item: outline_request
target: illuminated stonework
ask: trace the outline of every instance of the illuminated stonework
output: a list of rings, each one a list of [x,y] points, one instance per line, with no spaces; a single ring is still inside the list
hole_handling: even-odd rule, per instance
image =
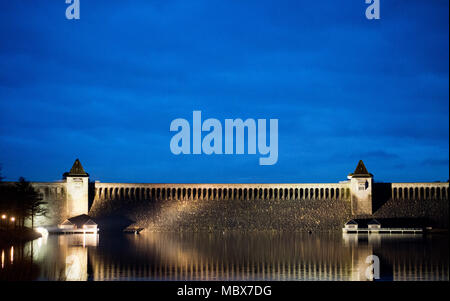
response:
[[[359,216],[390,217],[393,206],[397,212],[392,216],[420,216],[421,212],[430,212],[438,214],[448,208],[448,183],[433,182],[423,183],[375,183],[361,160],[353,173],[348,176],[348,180],[337,183],[241,184],[199,184],[113,183],[89,182],[89,174],[85,172],[78,158],[70,171],[64,174],[62,181],[49,183],[33,182],[33,186],[40,192],[50,208],[48,217],[37,217],[36,226],[56,225],[68,218],[82,214],[90,214],[93,218],[107,215],[114,210],[123,210],[135,213],[114,212],[114,214],[127,214],[128,218],[136,221],[141,226],[146,227],[161,226],[161,229],[172,229],[170,225],[178,224],[178,228],[191,229],[190,218],[194,217],[193,224],[203,219],[194,214],[209,214],[211,218],[198,228],[240,229],[249,225],[251,229],[259,229],[265,221],[271,220],[271,224],[263,229],[302,229],[305,220],[309,220],[310,229],[318,227],[340,229],[348,219]],[[385,205],[379,210],[380,199]],[[200,211],[207,207],[208,212]]]
[[[89,175],[84,170],[79,160],[77,158],[71,170],[63,175],[66,180],[66,189],[67,215],[71,217],[83,214],[88,214],[88,197],[89,179]]]
[[[373,190],[373,175],[368,172],[362,160],[360,160],[354,172],[347,177],[350,181],[352,209],[352,214],[372,214],[373,208],[372,200]]]

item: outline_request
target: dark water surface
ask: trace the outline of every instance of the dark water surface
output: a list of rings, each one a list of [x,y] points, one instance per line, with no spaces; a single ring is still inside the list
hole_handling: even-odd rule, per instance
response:
[[[381,280],[449,280],[449,261],[448,236],[442,235],[361,235],[334,233],[336,234],[282,234],[260,233],[245,234],[229,233],[221,234],[195,233],[159,233],[123,234],[109,235],[103,234],[52,235],[18,246],[1,247],[1,259],[0,280],[260,280],[366,280],[365,273],[371,263],[365,263],[368,255],[377,255],[380,261],[380,272]]]

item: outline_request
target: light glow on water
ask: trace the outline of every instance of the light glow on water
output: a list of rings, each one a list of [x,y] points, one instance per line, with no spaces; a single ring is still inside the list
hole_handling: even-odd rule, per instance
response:
[[[97,280],[299,280],[366,281],[367,257],[374,254],[380,258],[380,272],[382,280],[449,280],[448,243],[447,237],[434,237],[419,235],[359,235],[290,233],[286,234],[262,233],[154,233],[148,232],[137,235],[129,234],[97,235],[93,234],[51,235],[46,240],[38,241],[25,245],[25,254],[33,254],[33,264],[37,265],[39,274],[35,279],[42,280],[67,280],[74,281]],[[9,279],[5,273],[9,269],[1,269],[0,279]]]

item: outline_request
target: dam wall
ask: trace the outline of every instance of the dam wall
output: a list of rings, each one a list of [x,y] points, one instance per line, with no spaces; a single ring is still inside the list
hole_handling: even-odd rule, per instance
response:
[[[130,225],[152,231],[169,231],[192,232],[215,231],[331,231],[340,230],[347,221],[353,218],[402,219],[423,219],[432,227],[449,229],[448,182],[398,183],[377,183],[360,160],[355,170],[347,176],[347,180],[335,183],[207,184],[131,183],[106,183],[89,181],[89,176],[77,158],[69,172],[64,173],[62,181],[52,182],[32,182],[33,187],[39,192],[48,209],[48,215],[36,218],[34,226],[56,226],[68,218],[87,213],[98,222],[100,229],[115,228],[124,228]],[[16,185],[12,182],[4,185]]]
[[[148,184],[96,183],[94,201],[89,213],[92,217],[100,219],[120,216],[127,219],[133,226],[145,228],[149,231],[231,231],[235,230],[246,231],[321,231],[340,230],[346,221],[352,218],[418,218],[427,220],[433,227],[448,228],[448,183],[373,183],[373,193],[372,214],[361,214],[352,210],[352,196],[350,183],[317,184]]]
[[[100,219],[122,214],[129,220],[134,222],[134,226],[145,228],[150,231],[225,231],[229,230],[260,231],[274,230],[281,231],[304,231],[322,229],[333,229],[342,227],[351,214],[350,190],[348,184],[197,184],[130,184],[96,183],[95,199],[89,214],[93,217]]]

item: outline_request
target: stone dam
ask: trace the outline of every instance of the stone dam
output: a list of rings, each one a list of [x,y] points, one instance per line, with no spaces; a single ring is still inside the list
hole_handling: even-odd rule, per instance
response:
[[[340,231],[346,221],[353,218],[423,219],[434,228],[448,229],[449,210],[448,201],[449,182],[399,183],[376,183],[361,160],[353,172],[348,175],[346,180],[338,183],[296,184],[196,184],[114,183],[90,182],[88,175],[77,158],[71,170],[63,175],[63,180],[59,182],[32,182],[33,186],[40,192],[50,209],[48,216],[38,218],[36,223],[42,226],[57,225],[67,218],[86,213],[97,221],[100,229],[123,228],[127,226],[143,227],[148,231],[162,232],[171,231],[195,232],[212,231],[279,231],[283,232],[302,231]]]

